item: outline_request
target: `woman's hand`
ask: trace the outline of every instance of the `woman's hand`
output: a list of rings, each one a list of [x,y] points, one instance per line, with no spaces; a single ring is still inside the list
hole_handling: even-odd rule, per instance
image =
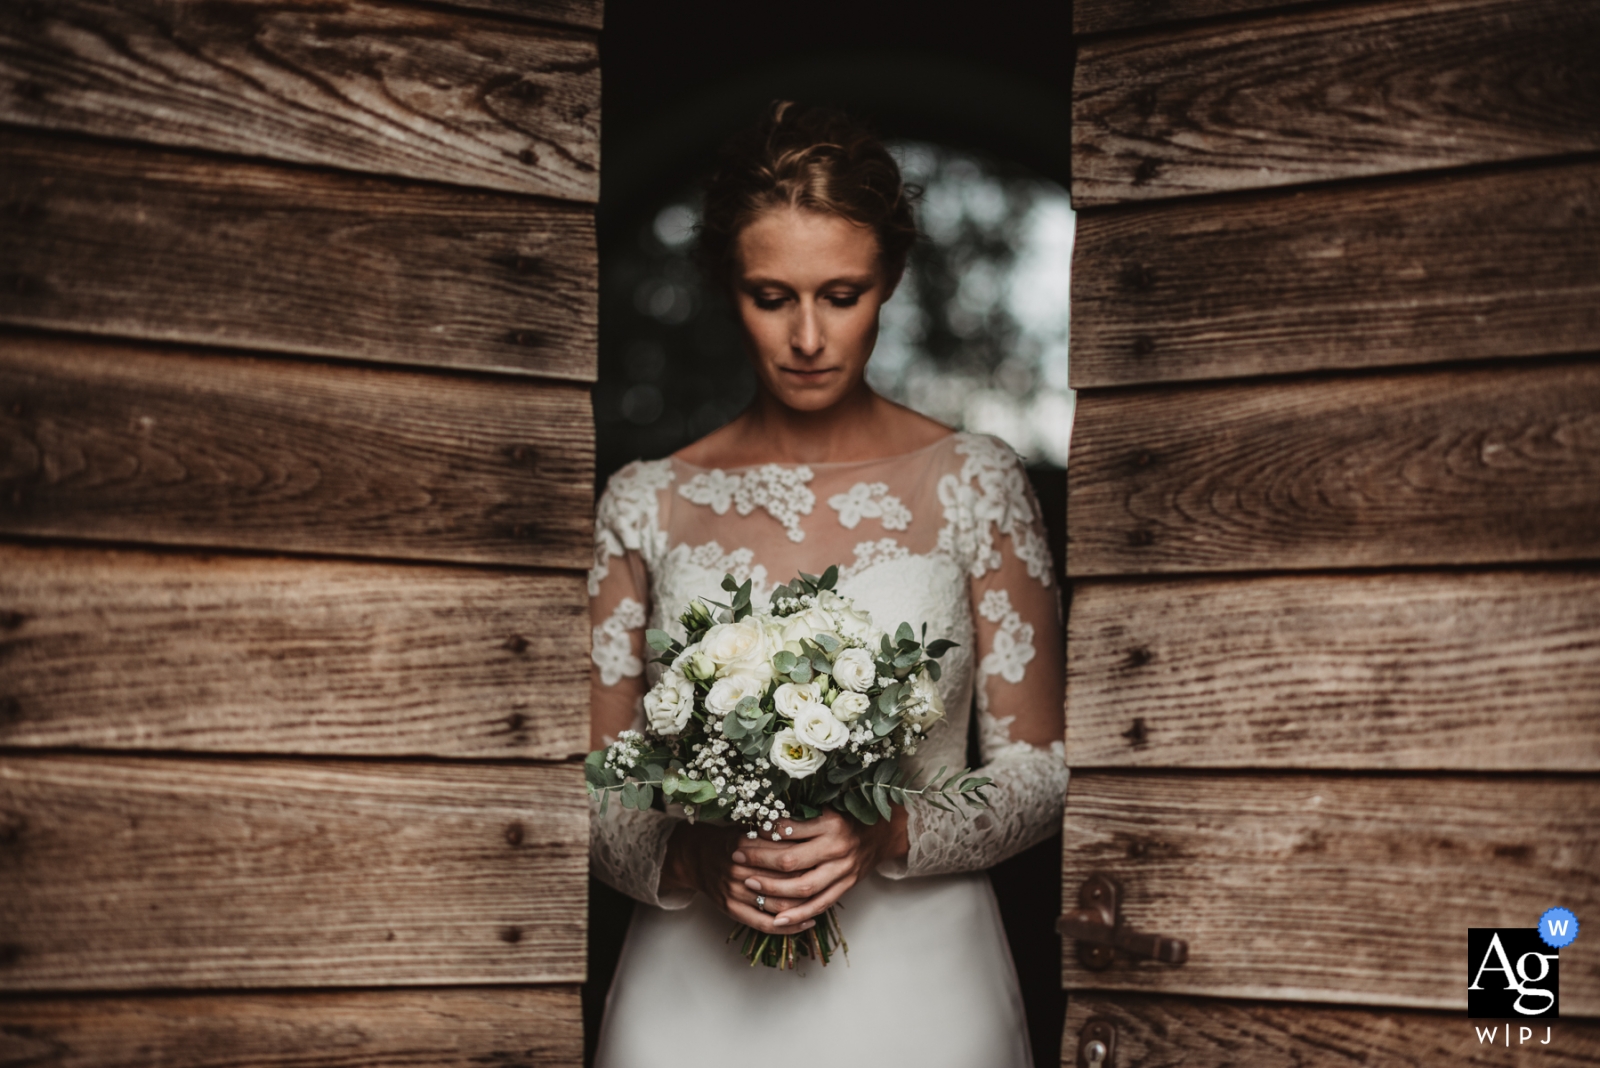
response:
[[[756,843],[745,838],[745,831],[738,827],[720,827],[682,822],[674,831],[670,839],[660,883],[661,890],[697,890],[704,893],[723,912],[740,923],[769,934],[793,934],[815,926],[815,922],[796,922],[792,917],[781,926],[775,923],[779,905],[775,899],[766,899],[764,910],[756,906],[757,892],[747,888],[746,881],[757,874],[756,870],[734,861],[735,850]],[[804,824],[795,824],[797,835]],[[770,843],[777,849],[780,843]]]
[[[895,805],[891,819],[868,826],[830,809],[811,821],[781,821],[774,826],[783,839],[776,843],[767,838],[737,840],[730,873],[743,881],[729,896],[752,907],[758,894],[764,897],[765,912],[771,914],[772,930],[790,932],[805,929],[853,885],[884,860],[908,855],[905,808]]]

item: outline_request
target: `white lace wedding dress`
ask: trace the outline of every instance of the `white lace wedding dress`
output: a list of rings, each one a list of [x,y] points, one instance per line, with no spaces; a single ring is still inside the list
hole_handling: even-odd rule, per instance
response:
[[[1031,1063],[1019,989],[986,868],[1059,831],[1067,775],[1060,741],[1043,750],[1009,737],[1015,717],[1061,716],[1060,673],[1029,668],[1036,656],[1060,657],[1059,601],[1036,504],[1016,455],[994,438],[958,433],[909,454],[876,461],[708,470],[674,459],[631,464],[612,478],[598,508],[596,562],[590,578],[598,702],[636,704],[648,682],[641,660],[646,625],[683,635],[672,617],[695,595],[726,599],[719,586],[725,571],[752,581],[758,606],[777,583],[839,563],[841,589],[890,631],[903,620],[961,644],[943,658],[942,696],[949,717],[910,760],[914,767],[963,766],[970,708],[977,704],[984,774],[994,777],[990,809],[964,817],[913,804],[908,815],[910,853],[847,891],[839,912],[849,959],[788,973],[750,965],[725,940],[734,923],[699,896],[660,893],[659,878],[674,816],[612,807],[592,817],[591,854],[595,875],[639,900],[609,997],[596,1060],[598,1068],[655,1068],[681,1057],[700,1065],[962,1068],[1025,1068]]]

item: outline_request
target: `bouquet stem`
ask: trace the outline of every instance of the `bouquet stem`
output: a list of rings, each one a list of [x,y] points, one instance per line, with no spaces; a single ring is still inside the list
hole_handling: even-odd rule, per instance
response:
[[[829,908],[819,918],[815,926],[797,935],[766,934],[743,924],[736,925],[727,941],[741,938],[741,951],[753,968],[758,963],[774,968],[793,970],[800,958],[814,959],[826,966],[836,951],[842,950],[848,961],[848,948],[833,908]]]

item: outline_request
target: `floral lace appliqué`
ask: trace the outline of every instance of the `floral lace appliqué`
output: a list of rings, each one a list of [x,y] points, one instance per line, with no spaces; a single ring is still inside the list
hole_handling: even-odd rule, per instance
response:
[[[884,530],[905,531],[914,517],[897,496],[889,495],[887,484],[881,482],[871,483],[855,483],[848,493],[834,495],[828,499],[828,505],[838,512],[841,526],[853,530],[863,518],[880,518]]]
[[[791,542],[803,542],[805,535],[800,526],[800,516],[811,514],[816,496],[806,485],[814,476],[809,466],[787,467],[770,463],[740,475],[729,475],[719,469],[698,474],[679,488],[679,495],[694,503],[709,506],[718,515],[726,514],[731,504],[740,516],[747,516],[760,507],[783,525]]]
[[[614,685],[624,677],[636,677],[642,674],[644,664],[632,651],[629,631],[644,627],[646,620],[644,605],[630,597],[624,597],[618,604],[612,614],[599,626],[593,628],[591,659],[600,670],[602,685]]]
[[[752,581],[752,597],[762,598],[769,589],[768,572],[764,565],[753,564],[754,552],[747,548],[740,548],[726,553],[718,542],[714,540],[692,548],[686,544],[675,545],[668,554],[665,566],[676,569],[688,565],[713,573],[719,578],[724,574],[732,574],[737,582]]]
[[[892,538],[884,538],[876,541],[868,541],[857,544],[854,548],[854,562],[843,567],[838,578],[842,581],[852,578],[874,566],[896,560],[906,559],[912,556],[911,551]]]
[[[599,585],[609,573],[609,560],[630,550],[644,552],[649,563],[665,550],[668,535],[660,529],[658,491],[672,482],[674,477],[669,460],[632,463],[611,477],[598,505],[595,529],[595,561],[588,577],[588,592],[591,597],[599,595]]]
[[[979,614],[988,621],[999,624],[989,651],[979,665],[975,682],[975,695],[980,711],[987,711],[989,704],[986,683],[989,677],[997,675],[1015,685],[1024,680],[1026,666],[1036,655],[1033,624],[1024,621],[1011,604],[1008,592],[1003,589],[991,589],[985,593],[978,607]]]
[[[1026,565],[1029,575],[1045,586],[1052,585],[1049,547],[1037,529],[1035,511],[1022,467],[1013,452],[992,439],[970,434],[954,450],[967,456],[959,474],[945,474],[937,486],[946,521],[938,536],[938,548],[968,562],[969,573],[976,578],[1002,566],[1002,557],[994,542],[995,529],[1011,539],[1016,556]]]

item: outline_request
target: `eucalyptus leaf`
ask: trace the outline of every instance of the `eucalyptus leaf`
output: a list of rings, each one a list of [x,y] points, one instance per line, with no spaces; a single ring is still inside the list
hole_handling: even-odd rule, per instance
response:
[[[881,785],[876,785],[872,788],[871,795],[872,799],[879,813],[886,819],[893,818],[888,799],[886,788]]]
[[[649,784],[640,784],[638,792],[638,807],[642,811],[651,807],[654,800],[654,788]]]
[[[653,628],[646,631],[646,640],[648,645],[658,652],[666,652],[674,643],[671,635],[662,630]]]
[[[811,664],[807,661],[799,661],[788,674],[790,678],[797,683],[806,683],[812,680],[813,674],[813,670]]]
[[[830,565],[824,572],[818,581],[818,585],[820,589],[833,589],[838,578],[839,570],[837,565]]]
[[[831,655],[837,652],[841,647],[843,643],[831,635],[824,633],[816,635],[816,641],[821,649],[827,654]]]
[[[773,665],[778,674],[789,674],[798,662],[798,658],[792,653],[787,650],[781,650],[773,657]]]
[[[909,623],[902,622],[897,629],[895,639],[897,643],[904,643],[908,642],[915,643],[915,633]]]
[[[620,796],[620,800],[625,808],[637,808],[638,789],[637,785],[631,780],[624,783],[621,789]]]
[[[878,819],[878,813],[859,793],[852,791],[843,795],[843,801],[849,813],[862,823],[869,826],[875,824]]]
[[[937,639],[932,642],[928,643],[926,647],[926,652],[928,656],[938,658],[942,656],[951,649],[958,647],[959,643],[954,642],[947,639]]]

